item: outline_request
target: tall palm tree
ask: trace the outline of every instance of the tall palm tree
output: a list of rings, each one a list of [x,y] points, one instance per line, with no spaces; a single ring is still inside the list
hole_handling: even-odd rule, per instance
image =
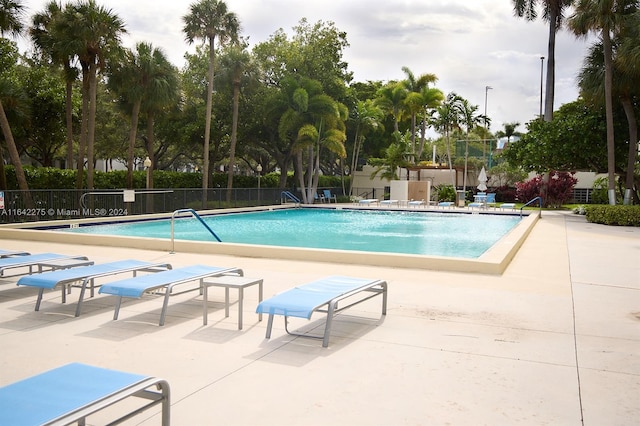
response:
[[[387,115],[391,115],[394,120],[394,131],[399,133],[399,123],[402,118],[402,113],[408,93],[408,91],[403,83],[399,82],[389,82],[379,90],[377,94],[376,103]]]
[[[381,109],[371,99],[364,101],[358,101],[352,113],[350,118],[356,125],[355,131],[351,167],[351,175],[356,171],[361,150],[368,132],[384,128],[382,121],[384,115]],[[352,195],[353,183],[352,178],[350,188],[349,195]]]
[[[422,104],[422,108],[418,116],[421,121],[420,142],[416,156],[419,160],[422,156],[426,139],[426,131],[428,127],[432,125],[433,120],[432,117],[437,107],[441,105],[445,98],[444,95],[440,89],[429,87],[423,87],[420,93]]]
[[[33,208],[33,202],[30,196],[29,189],[21,162],[19,153],[4,109],[2,97],[3,93],[0,93],[0,123],[11,161],[14,166],[19,189],[24,191],[26,207]],[[5,32],[17,37],[22,32],[23,28],[21,18],[24,12],[24,8],[21,2],[16,0],[0,0],[0,34],[4,39]]]
[[[573,4],[575,0],[513,0],[514,8],[514,13],[519,17],[523,17],[531,22],[536,19],[538,15],[537,8],[539,2],[543,8],[543,20],[549,23],[549,31],[547,61],[546,90],[544,117],[545,122],[553,120],[555,77],[555,46],[556,34],[562,26],[564,18],[564,10]]]
[[[612,90],[614,97],[620,101],[624,109],[627,120],[629,132],[629,149],[625,185],[624,204],[631,204],[634,181],[634,171],[638,144],[631,141],[638,141],[637,120],[633,104],[634,96],[638,94],[637,88],[640,84],[640,73],[636,70],[625,68],[621,63],[626,58],[620,58],[621,48],[616,48],[616,56],[613,62],[613,72],[614,76]],[[578,76],[578,81],[581,96],[592,103],[601,105],[604,100],[604,56],[602,43],[595,43],[591,47]],[[626,41],[630,43],[636,43],[636,36],[631,41],[624,38],[612,41],[618,46]]]
[[[83,78],[83,99],[82,120],[78,159],[78,186],[81,187],[84,156],[84,145],[86,141],[87,175],[87,187],[93,190],[95,126],[96,120],[97,74],[103,69],[108,61],[109,56],[120,49],[120,37],[126,32],[123,21],[109,9],[97,5],[95,0],[87,0],[67,5],[60,19],[55,19],[55,27],[52,32],[55,36],[56,49],[66,52],[73,52],[78,58],[82,68]]]
[[[237,45],[232,47],[227,50],[222,58],[221,65],[223,76],[230,81],[233,89],[232,100],[232,126],[230,140],[229,155],[227,191],[227,201],[231,202],[231,190],[233,187],[233,180],[237,139],[237,134],[239,115],[239,111],[240,95],[243,78],[249,73],[251,73],[252,61],[251,56],[244,46]]]
[[[65,46],[55,42],[56,38],[52,31],[54,27],[54,20],[61,18],[63,11],[62,6],[55,0],[53,0],[45,5],[45,10],[32,16],[32,26],[29,31],[32,40],[34,44],[41,52],[49,57],[53,63],[62,66],[62,76],[66,84],[65,97],[65,103],[66,109],[65,113],[66,125],[67,152],[66,157],[66,168],[73,168],[73,104],[72,100],[73,92],[73,83],[78,79],[78,70],[73,64],[74,56],[74,52],[66,51],[62,50]]]
[[[148,73],[148,79],[145,84],[145,88],[142,100],[142,111],[146,116],[147,120],[146,139],[146,150],[147,156],[152,160],[149,171],[149,188],[154,188],[153,170],[158,161],[157,152],[155,146],[155,121],[156,115],[177,104],[179,100],[179,73],[175,66],[170,63],[163,50],[157,48],[153,48],[147,65]]]
[[[464,99],[452,91],[447,96],[446,100],[437,109],[435,123],[436,128],[443,133],[445,137],[448,161],[450,172],[453,168],[451,150],[450,136],[453,131],[460,128],[460,125],[463,119],[462,116],[462,103]],[[455,188],[455,177],[452,172],[452,184]]]
[[[405,107],[411,116],[411,151],[415,156],[416,150],[416,134],[417,118],[425,109],[425,100],[423,96],[423,91],[429,87],[429,84],[437,82],[437,78],[435,74],[423,74],[416,78],[413,72],[407,67],[403,65],[402,70],[406,74],[406,79],[402,81],[402,83],[408,91],[405,101]]]
[[[209,52],[208,83],[207,91],[203,163],[203,207],[206,206],[207,193],[209,174],[209,152],[213,95],[216,46],[215,45],[216,37],[221,45],[230,40],[233,44],[238,42],[238,34],[240,30],[240,23],[235,13],[229,12],[226,2],[219,0],[201,0],[197,3],[191,4],[189,14],[183,17],[184,26],[183,31],[186,36],[186,40],[190,45],[197,39],[208,42]]]
[[[613,59],[612,36],[616,37],[622,29],[626,15],[637,10],[638,0],[578,0],[574,13],[569,20],[569,26],[576,36],[583,37],[592,32],[598,33],[602,41],[604,57],[604,81],[605,109],[607,133],[607,140],[608,196],[610,205],[616,205],[615,184],[615,144],[613,114]]]

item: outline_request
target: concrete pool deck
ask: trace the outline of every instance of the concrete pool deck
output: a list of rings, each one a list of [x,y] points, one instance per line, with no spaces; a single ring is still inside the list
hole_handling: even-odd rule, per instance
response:
[[[346,311],[336,319],[330,345],[325,349],[318,340],[297,338],[284,334],[282,318],[277,316],[271,340],[264,340],[266,321],[256,321],[257,292],[250,288],[245,292],[244,330],[237,330],[235,304],[225,319],[222,291],[210,289],[209,323],[202,326],[201,299],[192,292],[171,299],[165,326],[157,325],[162,300],[151,296],[123,303],[118,321],[112,321],[114,298],[102,296],[86,299],[81,317],[73,317],[78,290],[61,306],[59,291],[46,293],[40,312],[33,312],[36,292],[16,285],[17,277],[0,278],[0,386],[73,361],[167,379],[172,391],[172,425],[322,425],[547,424],[562,425],[636,425],[640,416],[640,228],[612,227],[587,223],[583,216],[545,211],[502,275],[468,273],[201,254],[4,239],[1,249],[86,255],[97,262],[131,258],[172,263],[176,267],[199,263],[243,268],[246,276],[264,279],[265,297],[304,282],[335,274],[385,279],[390,283],[387,317],[381,319],[378,297]],[[158,409],[151,410],[124,424],[159,425]],[[104,424],[108,411],[88,419],[87,424]],[[322,325],[315,317],[296,325]]]

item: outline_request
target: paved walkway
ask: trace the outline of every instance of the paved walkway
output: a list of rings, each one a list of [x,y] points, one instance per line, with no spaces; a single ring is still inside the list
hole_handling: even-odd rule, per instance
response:
[[[202,326],[200,298],[191,293],[171,299],[165,327],[157,326],[161,300],[153,296],[124,303],[118,322],[112,320],[114,299],[102,296],[86,301],[82,317],[73,318],[77,291],[61,306],[59,292],[47,292],[40,312],[34,312],[35,291],[15,286],[16,278],[0,278],[0,386],[72,361],[165,378],[172,386],[172,424],[177,425],[514,425],[637,425],[640,418],[640,228],[612,227],[590,224],[581,216],[546,212],[505,273],[499,276],[334,264],[159,252],[4,240],[0,248],[85,254],[97,262],[129,258],[171,262],[175,267],[197,263],[243,267],[245,275],[264,278],[266,296],[325,275],[339,274],[385,279],[390,283],[388,314],[381,320],[378,297],[347,311],[336,320],[329,348],[323,349],[319,341],[285,335],[282,318],[276,318],[272,339],[264,340],[266,321],[258,322],[254,311],[257,300],[256,290],[246,290],[243,331],[237,331],[235,304],[228,319],[224,315],[222,290],[211,289],[209,325]],[[158,411],[149,411],[126,424],[159,425]],[[299,321],[294,326],[321,326],[321,320]],[[89,424],[102,424],[107,420],[99,415],[89,419]]]

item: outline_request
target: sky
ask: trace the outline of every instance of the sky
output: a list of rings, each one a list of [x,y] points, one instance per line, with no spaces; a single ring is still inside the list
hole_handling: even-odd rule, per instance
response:
[[[345,32],[350,46],[344,51],[344,58],[354,76],[354,81],[399,80],[405,77],[401,67],[406,66],[417,76],[428,73],[438,76],[435,86],[445,94],[454,92],[478,106],[478,113],[490,116],[492,131],[503,130],[505,123],[519,122],[518,131],[526,131],[525,124],[540,113],[541,67],[546,78],[548,27],[541,19],[531,22],[513,15],[512,0],[226,0],[228,8],[237,15],[241,25],[241,34],[248,38],[251,46],[267,40],[280,27],[290,34],[302,17],[313,23],[320,21],[333,22],[338,29]],[[145,41],[163,49],[172,63],[179,67],[184,65],[184,52],[194,52],[195,46],[186,44],[183,30],[183,16],[189,13],[189,6],[194,1],[174,0],[97,0],[99,4],[110,9],[124,21],[128,34],[122,39],[126,47],[134,47],[137,42]],[[566,30],[561,30],[556,39],[556,77],[554,110],[578,97],[576,78],[589,45],[588,41],[577,39]],[[48,0],[22,0],[28,16],[43,11]]]

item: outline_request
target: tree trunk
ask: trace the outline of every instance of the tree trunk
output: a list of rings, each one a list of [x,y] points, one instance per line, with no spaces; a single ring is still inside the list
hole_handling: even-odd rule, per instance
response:
[[[14,166],[18,185],[20,190],[24,192],[25,207],[32,210],[34,206],[21,162],[20,158],[11,130],[10,126],[1,101],[0,102],[0,126],[2,129],[3,133],[11,160]]]
[[[239,109],[240,80],[234,80],[233,85],[233,101],[232,124],[232,130],[230,140],[230,145],[227,190],[227,194],[226,198],[227,202],[231,202],[231,191],[233,187],[233,179],[235,160],[235,155],[237,140],[237,133]]]
[[[625,205],[630,205],[633,203],[632,196],[634,188],[634,176],[636,155],[638,151],[638,133],[636,117],[631,99],[627,96],[622,96],[621,101],[628,121],[629,135],[629,144],[627,168],[626,172],[625,189],[623,203]]]
[[[89,105],[89,119],[87,133],[87,188],[90,190],[94,189],[94,156],[95,134],[97,107],[97,65],[94,60],[89,67],[89,92],[90,96]]]
[[[545,121],[549,122],[553,120],[555,76],[555,43],[556,37],[558,16],[553,7],[550,7],[549,27],[548,50],[547,70],[546,81],[545,103],[544,118]]]
[[[131,117],[131,126],[130,130],[128,147],[127,152],[127,172],[126,181],[127,189],[134,189],[133,180],[134,150],[136,137],[137,133],[138,119],[141,103],[141,99],[134,101]]]
[[[73,169],[73,105],[72,101],[73,91],[73,81],[66,81],[66,100],[65,102],[66,110],[65,114],[66,118],[66,136],[67,142],[66,165],[66,169]]]
[[[612,46],[609,31],[603,30],[602,37],[604,50],[605,70],[605,104],[606,122],[607,144],[608,166],[608,197],[610,205],[616,205],[615,182],[615,148],[614,129],[613,110],[612,87],[613,87],[612,76],[613,67],[612,62]]]
[[[207,203],[207,194],[209,174],[209,154],[212,112],[212,100],[214,85],[214,72],[215,50],[215,37],[209,37],[209,57],[208,80],[206,106],[205,131],[204,138],[203,161],[203,179],[202,183],[203,191],[202,207],[206,209]]]
[[[88,67],[84,64],[82,64],[83,72],[82,99],[82,116],[81,129],[80,133],[77,166],[77,176],[76,189],[82,189],[84,186],[84,181],[83,176],[84,172],[85,150],[87,138],[87,134],[89,110],[89,86]]]

